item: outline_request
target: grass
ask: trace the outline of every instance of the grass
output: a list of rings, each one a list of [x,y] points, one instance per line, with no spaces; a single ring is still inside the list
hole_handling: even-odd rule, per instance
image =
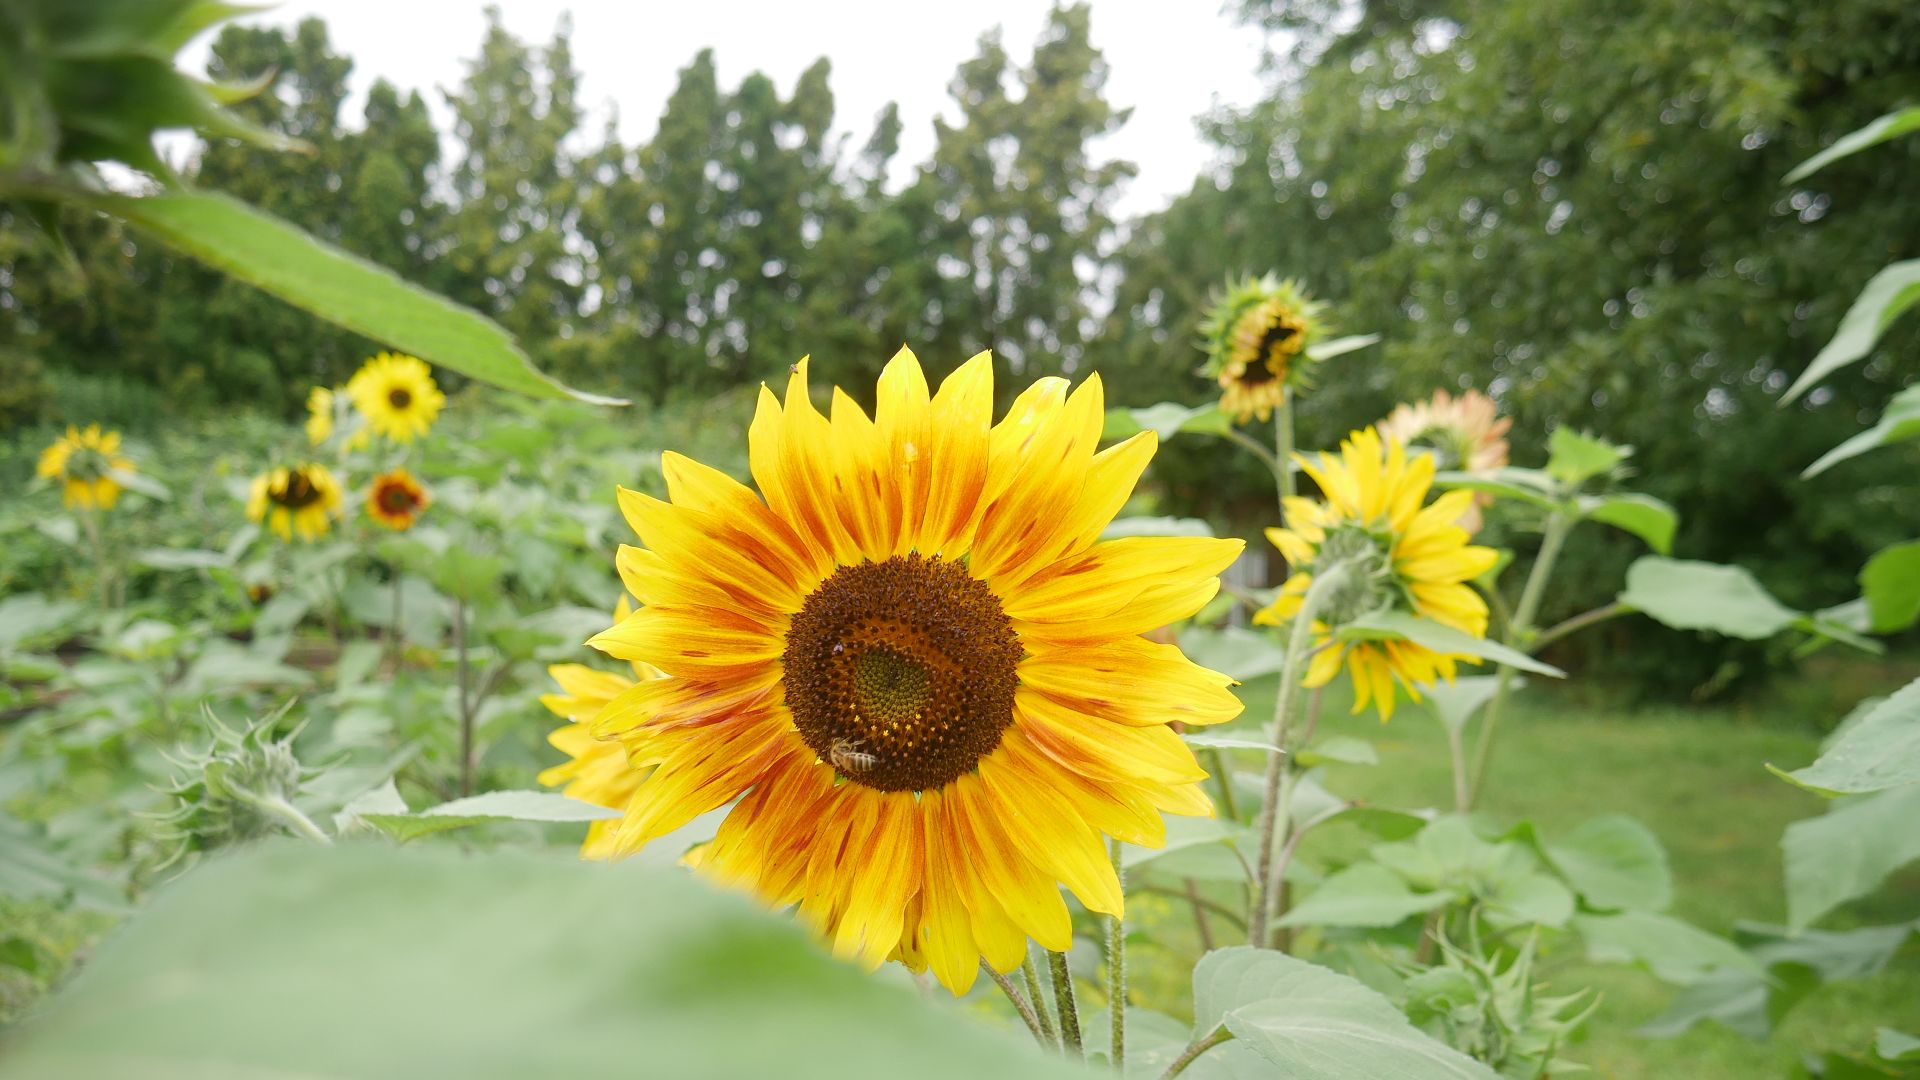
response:
[[[1646,822],[1667,846],[1677,889],[1672,913],[1720,933],[1740,919],[1779,923],[1785,917],[1779,839],[1788,823],[1822,812],[1824,801],[1771,777],[1763,763],[1797,768],[1817,755],[1820,730],[1848,707],[1799,686],[1756,707],[1627,709],[1579,701],[1570,692],[1533,689],[1517,698],[1500,732],[1492,775],[1480,808],[1499,821],[1531,820],[1546,836],[1563,832],[1598,814],[1625,813]],[[1578,942],[1565,938],[1548,960],[1555,993],[1592,985],[1604,998],[1586,1039],[1569,1054],[1606,1080],[1653,1078],[1729,1080],[1787,1076],[1803,1055],[1815,1050],[1866,1048],[1878,1026],[1920,1032],[1920,950],[1911,945],[1884,971],[1871,978],[1824,987],[1789,1014],[1770,1040],[1756,1044],[1717,1026],[1702,1025],[1673,1040],[1646,1039],[1633,1031],[1664,1010],[1676,991],[1638,970],[1585,963]],[[1419,709],[1404,710],[1384,727],[1372,718],[1347,718],[1330,697],[1322,730],[1370,737],[1381,759],[1376,766],[1331,766],[1328,787],[1388,807],[1450,806],[1452,789],[1446,746],[1440,727]],[[1910,867],[1869,898],[1822,922],[1832,926],[1885,924],[1920,917],[1920,868]],[[1892,665],[1826,681],[1862,693],[1890,691],[1914,674]],[[1247,687],[1249,719],[1271,715],[1271,682]]]

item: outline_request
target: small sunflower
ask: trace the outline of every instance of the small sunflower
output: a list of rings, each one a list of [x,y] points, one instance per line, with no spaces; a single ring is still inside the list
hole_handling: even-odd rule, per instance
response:
[[[1325,685],[1346,665],[1355,687],[1355,714],[1375,701],[1384,721],[1391,716],[1395,702],[1395,678],[1418,700],[1417,685],[1454,677],[1456,661],[1479,662],[1476,658],[1436,652],[1407,640],[1337,641],[1332,629],[1372,612],[1397,608],[1483,638],[1489,618],[1485,601],[1466,583],[1492,566],[1498,555],[1492,548],[1469,545],[1469,534],[1456,523],[1471,503],[1472,493],[1453,490],[1423,508],[1436,469],[1432,455],[1408,455],[1401,443],[1382,440],[1374,428],[1352,433],[1338,455],[1295,456],[1301,467],[1318,485],[1325,501],[1290,498],[1285,508],[1289,528],[1269,528],[1266,534],[1294,569],[1273,604],[1255,615],[1256,623],[1276,626],[1295,615],[1315,575],[1337,562],[1345,566],[1344,584],[1326,601],[1313,625],[1319,645],[1303,683],[1310,688]]]
[[[290,541],[297,534],[301,539],[310,541],[326,533],[342,504],[342,492],[332,473],[323,465],[308,463],[290,467],[277,467],[255,478],[252,484],[247,509],[247,518],[257,523],[263,522],[281,539]]]
[[[432,500],[422,485],[405,469],[397,468],[373,478],[368,489],[367,504],[368,515],[382,525],[397,531],[408,530]]]
[[[1257,416],[1263,422],[1285,401],[1289,390],[1299,391],[1311,385],[1311,358],[1305,350],[1323,335],[1325,304],[1311,299],[1293,279],[1282,280],[1270,275],[1232,282],[1216,302],[1202,326],[1208,361],[1204,371],[1222,387],[1221,409],[1242,424]]]
[[[621,741],[596,737],[592,727],[607,703],[639,682],[665,677],[650,664],[631,663],[633,678],[579,664],[553,664],[547,670],[562,692],[543,695],[539,700],[551,712],[570,722],[549,733],[549,744],[569,755],[570,761],[544,770],[537,779],[546,786],[561,786],[567,796],[610,809],[625,810],[650,770],[632,764]],[[618,821],[604,820],[591,823],[580,853],[586,858],[607,859],[615,855],[614,829]],[[615,615],[615,622],[624,620],[631,611],[624,597]]]
[[[673,452],[662,457],[669,502],[622,490],[620,507],[647,547],[622,549],[622,581],[643,606],[589,643],[607,653],[666,672],[618,693],[591,722],[595,735],[621,743],[633,768],[647,770],[610,831],[607,852],[622,856],[708,812],[734,803],[712,840],[686,855],[701,872],[785,907],[870,969],[893,957],[965,993],[983,959],[1003,973],[1022,963],[1029,938],[1063,951],[1073,938],[1062,883],[1091,910],[1120,914],[1123,895],[1104,848],[1106,836],[1149,847],[1164,843],[1163,813],[1210,815],[1201,766],[1170,723],[1215,724],[1241,711],[1228,679],[1141,635],[1198,611],[1243,546],[1235,539],[1144,537],[1100,541],[1101,531],[1126,500],[1157,445],[1151,431],[1097,453],[1104,407],[1097,375],[1072,392],[1061,378],[1040,379],[992,424],[992,367],[982,352],[931,392],[917,360],[904,349],[883,370],[872,418],[839,390],[826,416],[811,405],[806,360],[795,366],[783,403],[764,387],[747,438],[756,491]]]
[[[1495,401],[1481,392],[1470,389],[1456,398],[1441,388],[1428,401],[1399,405],[1377,427],[1382,439],[1428,448],[1439,454],[1441,467],[1489,476],[1509,463],[1509,445],[1505,436],[1513,420],[1498,416]],[[1458,523],[1470,533],[1477,533],[1482,525],[1481,508],[1491,504],[1492,496],[1484,493],[1477,495]]]
[[[39,458],[37,476],[62,481],[64,506],[71,508],[107,510],[114,506],[123,487],[114,474],[130,474],[136,471],[135,463],[121,452],[121,435],[116,431],[103,431],[97,423],[82,430],[69,425],[65,434],[46,447]]]
[[[383,352],[365,363],[348,382],[346,390],[370,429],[395,442],[406,443],[426,434],[445,402],[426,363],[411,356]]]

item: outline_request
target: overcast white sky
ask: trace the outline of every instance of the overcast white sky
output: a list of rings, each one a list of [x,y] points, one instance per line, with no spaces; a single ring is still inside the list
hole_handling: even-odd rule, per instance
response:
[[[837,127],[861,143],[887,100],[898,101],[906,128],[896,165],[903,173],[926,158],[932,148],[932,118],[951,109],[946,88],[959,64],[974,55],[979,35],[997,23],[1014,58],[1027,59],[1050,5],[1046,0],[974,0],[970,3],[919,4],[894,0],[831,0],[809,4],[719,0],[570,0],[500,0],[504,21],[514,35],[536,43],[549,40],[563,11],[572,13],[575,63],[582,74],[582,103],[592,108],[617,107],[623,138],[630,143],[650,136],[679,71],[701,47],[714,47],[723,86],[733,86],[752,69],[767,72],[787,93],[802,70],[823,54],[832,60]],[[1260,97],[1260,31],[1238,26],[1220,11],[1220,0],[1093,0],[1092,36],[1109,63],[1108,101],[1135,109],[1129,122],[1098,149],[1105,155],[1135,161],[1140,173],[1119,201],[1121,217],[1158,209],[1187,187],[1211,155],[1193,120],[1216,103],[1246,104]],[[422,91],[448,127],[441,89],[457,86],[485,31],[482,3],[457,0],[290,0],[239,21],[290,26],[313,14],[326,19],[335,49],[354,59],[352,86],[361,95],[376,77]],[[202,38],[181,58],[184,66],[203,71],[210,38]],[[346,108],[351,122],[359,119],[358,95]],[[597,131],[605,112],[595,111],[588,128]]]

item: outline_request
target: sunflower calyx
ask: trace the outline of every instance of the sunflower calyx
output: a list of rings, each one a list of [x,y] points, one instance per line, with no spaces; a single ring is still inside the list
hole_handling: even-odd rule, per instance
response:
[[[293,752],[299,728],[280,739],[272,736],[290,704],[238,730],[227,726],[208,708],[202,710],[213,740],[205,751],[176,752],[168,758],[181,771],[165,791],[174,799],[174,808],[158,817],[178,847],[170,862],[186,854],[253,840],[279,832],[290,832],[323,842],[327,837],[295,806],[306,785],[320,771],[304,767]]]
[[[1317,618],[1331,627],[1344,626],[1376,612],[1393,608],[1398,597],[1387,547],[1381,538],[1362,528],[1346,527],[1329,532],[1312,565],[1312,574],[1319,593],[1315,610]]]

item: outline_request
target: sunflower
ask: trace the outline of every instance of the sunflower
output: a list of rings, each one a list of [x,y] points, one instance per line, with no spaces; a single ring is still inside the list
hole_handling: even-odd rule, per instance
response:
[[[1468,390],[1457,398],[1440,388],[1425,402],[1398,405],[1377,427],[1383,439],[1429,448],[1440,454],[1442,466],[1484,476],[1491,475],[1509,462],[1509,445],[1505,436],[1513,420],[1498,416],[1494,400],[1476,390]],[[1481,493],[1469,505],[1458,523],[1470,533],[1477,533],[1482,525],[1481,508],[1491,504],[1492,495]]]
[[[82,430],[69,425],[65,434],[44,449],[38,462],[37,476],[60,480],[63,486],[63,504],[69,508],[111,510],[124,487],[115,474],[130,474],[136,471],[135,463],[121,452],[121,435],[115,431],[103,431],[97,423]]]
[[[1294,569],[1273,604],[1255,615],[1256,623],[1276,626],[1295,615],[1315,575],[1338,563],[1345,567],[1341,585],[1323,605],[1313,625],[1319,645],[1303,683],[1310,688],[1327,684],[1345,664],[1355,686],[1355,714],[1375,700],[1383,720],[1392,716],[1396,678],[1416,701],[1418,684],[1453,678],[1456,661],[1480,662],[1472,657],[1439,653],[1406,640],[1342,641],[1332,638],[1333,628],[1380,610],[1399,609],[1483,638],[1489,618],[1485,602],[1466,582],[1493,566],[1498,554],[1491,548],[1469,545],[1469,534],[1456,523],[1471,502],[1471,492],[1453,490],[1423,508],[1436,469],[1432,455],[1408,455],[1402,443],[1382,440],[1373,427],[1351,434],[1337,457],[1320,453],[1314,462],[1298,454],[1295,459],[1321,490],[1324,502],[1294,497],[1285,506],[1288,528],[1270,528],[1266,534]]]
[[[592,726],[607,703],[639,682],[664,677],[660,671],[648,664],[632,663],[633,678],[579,664],[549,665],[548,672],[562,692],[543,695],[539,700],[550,711],[570,722],[549,733],[549,744],[569,755],[569,761],[542,771],[537,779],[546,786],[560,786],[567,796],[610,809],[625,810],[648,772],[629,763],[625,747],[618,740],[598,738]],[[603,859],[613,856],[614,821],[604,820],[591,823],[580,853],[586,858]],[[631,610],[623,596],[614,621],[624,620]]]
[[[311,444],[316,446],[326,441],[333,431],[334,423],[335,393],[327,387],[316,386],[311,389],[307,402],[309,414],[305,427]]]
[[[373,477],[369,487],[367,499],[367,511],[374,520],[390,529],[401,531],[411,528],[420,514],[427,508],[431,500],[423,486],[403,467]]]
[[[291,540],[296,533],[303,540],[312,540],[326,533],[342,504],[341,490],[332,473],[323,465],[308,463],[290,467],[277,467],[255,478],[252,484],[246,514],[251,521],[264,523],[283,540]]]
[[[617,694],[592,721],[595,735],[620,741],[633,768],[649,769],[610,831],[609,854],[622,855],[737,799],[712,840],[686,855],[703,873],[786,907],[870,969],[893,957],[965,993],[983,958],[1003,973],[1022,963],[1028,939],[1065,951],[1073,935],[1062,883],[1090,909],[1119,915],[1123,898],[1103,838],[1160,846],[1165,814],[1210,815],[1201,767],[1170,723],[1215,724],[1241,711],[1229,680],[1140,635],[1198,611],[1243,546],[1237,539],[1145,537],[1099,541],[1157,446],[1150,431],[1096,454],[1104,409],[1097,375],[1069,394],[1064,379],[1040,379],[993,425],[991,357],[978,354],[931,393],[918,361],[904,348],[883,370],[873,418],[838,390],[826,416],[810,403],[806,360],[794,367],[783,403],[764,387],[747,438],[756,491],[676,453],[662,455],[669,502],[622,490],[619,504],[646,547],[621,549],[622,581],[643,606],[589,643],[614,657],[653,665],[667,674]]]
[[[1264,422],[1283,403],[1290,388],[1297,391],[1310,385],[1311,356],[1305,350],[1324,333],[1323,316],[1325,305],[1310,299],[1295,280],[1280,280],[1271,275],[1234,282],[1216,302],[1202,328],[1209,361],[1204,371],[1222,387],[1221,409],[1241,424],[1256,416]]]
[[[427,364],[411,356],[383,352],[365,363],[348,382],[346,389],[370,429],[395,442],[406,443],[427,433],[445,401],[434,380]]]

